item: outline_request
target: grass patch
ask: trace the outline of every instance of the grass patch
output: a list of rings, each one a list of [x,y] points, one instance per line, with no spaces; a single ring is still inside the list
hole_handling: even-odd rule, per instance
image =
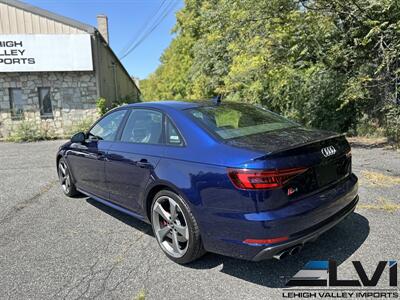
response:
[[[395,185],[400,185],[400,177],[382,174],[382,173],[370,171],[361,171],[361,174],[364,179],[370,184],[377,186],[384,187],[391,187]]]
[[[143,290],[141,290],[136,296],[134,299],[135,300],[145,300],[145,291]]]
[[[378,199],[379,203],[375,204],[359,204],[357,207],[357,208],[362,209],[381,210],[388,212],[395,212],[400,210],[400,205],[392,202],[382,197],[381,197]]]

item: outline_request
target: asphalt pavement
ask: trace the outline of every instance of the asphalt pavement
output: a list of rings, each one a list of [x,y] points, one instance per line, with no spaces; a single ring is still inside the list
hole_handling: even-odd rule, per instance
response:
[[[400,206],[400,153],[380,147],[359,145],[353,148],[353,161],[354,171],[360,178],[360,204],[355,213],[319,238],[316,242],[306,245],[301,253],[281,261],[248,262],[209,253],[198,261],[186,266],[181,266],[170,261],[160,250],[153,236],[150,226],[85,197],[71,199],[64,196],[58,183],[55,164],[55,154],[62,140],[24,144],[0,143],[0,299],[136,299],[139,294],[145,294],[146,299],[281,299],[285,283],[309,261],[333,259],[338,262],[341,278],[352,278],[356,275],[351,261],[360,260],[368,273],[373,272],[379,260],[399,260]],[[387,287],[387,275],[383,275],[379,284],[380,289]]]

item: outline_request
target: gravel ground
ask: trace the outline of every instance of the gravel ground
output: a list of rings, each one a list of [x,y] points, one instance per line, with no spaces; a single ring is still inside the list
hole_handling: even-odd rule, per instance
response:
[[[299,255],[290,257],[282,261],[247,262],[212,254],[208,254],[202,259],[188,266],[176,265],[163,255],[152,235],[150,226],[86,198],[70,199],[64,196],[58,184],[55,168],[55,153],[62,141],[24,144],[0,143],[0,299],[51,299],[68,298],[134,299],[143,291],[148,299],[282,299],[282,289],[289,278],[301,269],[307,261],[334,259],[338,262],[341,278],[355,277],[351,261],[360,260],[368,272],[372,272],[379,260],[399,260],[400,232],[399,222],[400,206],[398,194],[400,186],[400,153],[382,148],[358,146],[353,149],[354,172],[360,177],[360,204],[355,213],[331,230],[320,237],[318,241],[305,247]],[[381,285],[385,286],[388,277],[383,275]]]

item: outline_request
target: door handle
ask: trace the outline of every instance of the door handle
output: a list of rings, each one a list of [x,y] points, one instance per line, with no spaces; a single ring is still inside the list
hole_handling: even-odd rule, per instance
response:
[[[148,161],[147,159],[141,159],[141,160],[136,162],[136,165],[142,168],[147,168],[151,166],[151,165]]]

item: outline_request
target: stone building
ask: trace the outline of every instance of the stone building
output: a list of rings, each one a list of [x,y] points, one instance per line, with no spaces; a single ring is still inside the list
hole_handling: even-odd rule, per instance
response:
[[[97,117],[96,102],[99,97],[107,99],[109,105],[114,102],[121,101],[139,102],[140,92],[134,81],[108,45],[108,21],[106,16],[100,14],[97,18],[99,29],[36,7],[31,6],[17,0],[0,0],[0,138],[9,135],[21,122],[28,121],[34,122],[38,128],[45,128],[59,135],[66,134],[76,123],[86,119],[93,119]]]

